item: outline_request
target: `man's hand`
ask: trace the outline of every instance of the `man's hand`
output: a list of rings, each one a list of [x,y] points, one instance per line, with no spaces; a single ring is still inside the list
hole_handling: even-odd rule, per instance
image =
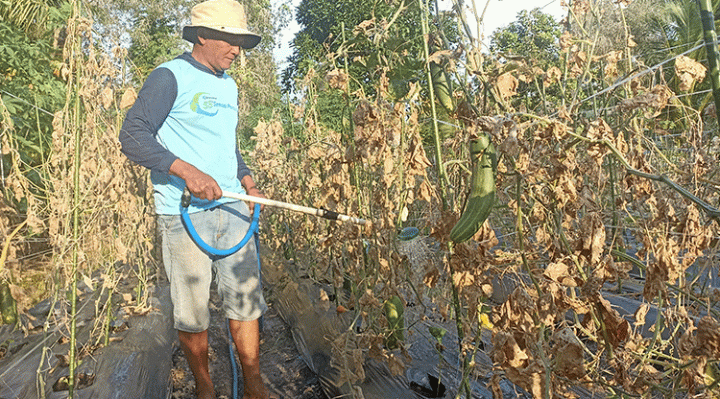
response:
[[[195,197],[208,200],[216,200],[222,197],[222,190],[214,179],[210,176],[204,173],[192,165],[177,158],[170,167],[169,173],[175,176],[182,178],[185,182],[188,189]]]
[[[256,184],[251,175],[246,175],[242,178],[241,183],[245,190],[248,195],[257,197],[266,198],[265,196],[259,188],[257,188]],[[248,205],[251,213],[254,212],[254,203],[248,201]],[[261,204],[261,210],[264,209],[264,205]]]
[[[246,191],[248,195],[262,198],[267,198],[257,187],[253,186],[252,188],[246,189]],[[251,212],[254,212],[254,203],[250,202],[248,205],[250,209]],[[261,204],[261,205],[261,210],[265,209],[263,204]]]

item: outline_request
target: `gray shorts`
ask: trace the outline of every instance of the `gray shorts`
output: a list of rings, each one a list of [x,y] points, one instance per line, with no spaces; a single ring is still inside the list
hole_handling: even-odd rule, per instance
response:
[[[247,244],[236,253],[223,258],[212,256],[201,249],[190,237],[179,215],[159,215],[158,226],[162,239],[162,249],[164,266],[170,283],[175,329],[187,332],[201,332],[207,329],[210,323],[209,307],[209,296],[212,277],[214,272],[219,293],[223,301],[223,311],[230,320],[249,321],[257,319],[268,309],[263,296],[259,270],[258,255],[254,240],[250,239]],[[199,236],[210,246],[219,249],[226,249],[236,246],[246,234],[250,221],[250,212],[245,202],[239,201],[222,205],[215,208],[190,214],[191,221]]]

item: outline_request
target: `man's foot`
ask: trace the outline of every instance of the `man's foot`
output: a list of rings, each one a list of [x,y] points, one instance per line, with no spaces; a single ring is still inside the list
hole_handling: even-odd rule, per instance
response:
[[[195,380],[197,399],[216,399],[213,383],[209,374],[208,359],[208,349],[207,330],[199,333],[194,333],[178,331],[178,335],[181,347],[184,353],[194,377]]]
[[[196,377],[196,393],[198,399],[216,399],[215,391],[214,386],[208,375],[208,380],[201,383]]]
[[[202,394],[198,393],[197,396],[198,399],[217,399],[213,391],[212,393],[208,394]]]
[[[265,399],[276,398],[273,396],[269,395],[269,393],[260,374],[256,374],[252,375],[244,375],[243,382],[243,388],[244,394],[243,399]]]
[[[258,393],[254,393],[252,394],[247,391],[245,391],[243,398],[244,399],[280,399],[277,395],[271,394],[266,391],[265,391]]]

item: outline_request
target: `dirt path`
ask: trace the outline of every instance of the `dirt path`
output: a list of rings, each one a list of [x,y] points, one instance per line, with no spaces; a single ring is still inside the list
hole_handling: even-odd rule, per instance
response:
[[[261,344],[261,369],[267,385],[272,392],[282,398],[313,399],[327,399],[321,390],[318,379],[301,359],[293,341],[290,331],[270,303],[270,309],[262,319]],[[209,331],[210,355],[210,373],[214,382],[218,399],[233,399],[233,375],[231,361],[229,355],[228,338],[226,322],[222,315],[221,303],[217,292],[213,289],[211,293],[211,325]],[[194,382],[186,360],[181,350],[177,346],[173,354],[173,368],[171,374],[173,385],[172,399],[194,399]],[[240,375],[238,397],[242,398],[242,379]]]

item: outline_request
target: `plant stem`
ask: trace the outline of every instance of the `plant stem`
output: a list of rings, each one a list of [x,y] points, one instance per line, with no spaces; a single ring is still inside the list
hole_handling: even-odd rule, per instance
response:
[[[710,71],[710,75],[713,92],[717,120],[720,120],[720,73],[719,68],[720,60],[718,56],[717,35],[715,30],[715,26],[712,5],[710,0],[696,0],[699,5],[704,34],[704,38]]]
[[[429,14],[429,5],[422,0],[418,0],[420,6],[422,11],[422,20],[423,46],[425,61],[425,67],[428,83],[428,88],[430,96],[430,103],[434,137],[436,165],[437,166],[443,209],[448,209],[446,190],[447,176],[442,159],[440,136],[437,120],[437,114],[435,96],[433,85],[433,80],[429,62],[429,48],[428,44],[429,30],[428,24]]]
[[[516,223],[515,227],[518,238],[518,246],[525,271],[528,275],[538,293],[538,297],[542,297],[543,293],[541,288],[537,280],[533,274],[526,256],[525,252],[523,228],[522,222],[523,214],[521,205],[522,175],[517,172],[516,189],[516,205],[517,209],[516,214]]]
[[[0,272],[6,268],[4,266],[6,261],[11,241],[14,236],[24,227],[27,222],[27,218],[17,226],[9,235],[5,237],[5,241],[2,250],[0,254]]]
[[[720,210],[707,203],[688,191],[688,190],[663,175],[655,175],[644,172],[634,168],[630,164],[615,146],[606,139],[597,140],[588,138],[573,132],[567,131],[568,134],[581,140],[594,144],[601,144],[606,146],[623,166],[628,173],[654,181],[662,182],[684,197],[693,202],[698,206],[710,217],[714,219],[720,219]]]

